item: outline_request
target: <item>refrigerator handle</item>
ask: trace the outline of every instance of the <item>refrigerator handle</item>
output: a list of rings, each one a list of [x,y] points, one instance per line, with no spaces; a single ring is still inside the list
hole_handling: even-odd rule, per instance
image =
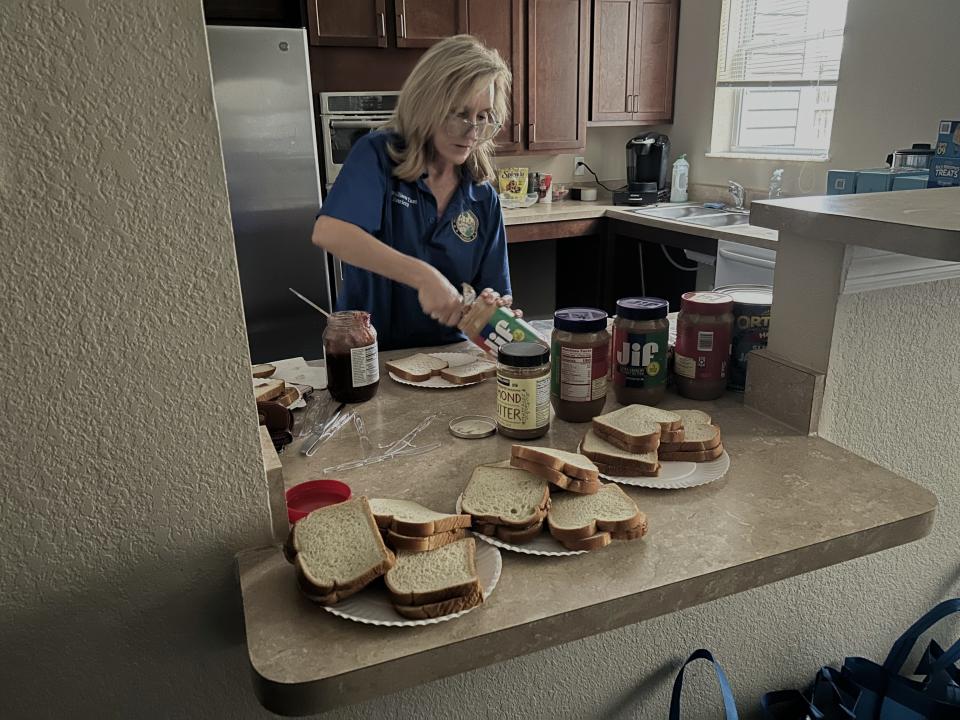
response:
[[[379,14],[378,12],[379,34],[379,38],[385,38],[386,34],[385,13],[381,12]]]

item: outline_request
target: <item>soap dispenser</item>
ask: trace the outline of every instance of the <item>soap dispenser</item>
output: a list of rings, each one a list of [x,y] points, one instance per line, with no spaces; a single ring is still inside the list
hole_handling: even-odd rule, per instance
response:
[[[688,199],[688,188],[689,164],[684,153],[673,164],[671,187],[670,198],[670,202],[686,202]]]
[[[769,183],[768,199],[777,199],[782,197],[782,179],[784,170],[782,167],[777,169],[773,170]]]

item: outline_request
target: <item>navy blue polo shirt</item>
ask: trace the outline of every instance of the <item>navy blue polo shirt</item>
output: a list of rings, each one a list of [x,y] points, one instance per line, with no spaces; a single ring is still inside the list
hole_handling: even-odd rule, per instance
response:
[[[505,233],[499,198],[489,182],[475,184],[466,169],[442,217],[437,218],[437,203],[423,176],[415,182],[404,181],[392,175],[395,164],[387,153],[386,144],[397,136],[379,131],[370,133],[354,144],[318,215],[326,215],[358,226],[397,251],[423,260],[438,270],[460,291],[462,282],[468,282],[478,291],[488,287],[502,294],[511,294]],[[338,310],[365,310],[371,313],[381,350],[448,344],[466,339],[457,328],[444,326],[422,312],[417,290],[365,270],[343,263],[343,286],[335,304]]]

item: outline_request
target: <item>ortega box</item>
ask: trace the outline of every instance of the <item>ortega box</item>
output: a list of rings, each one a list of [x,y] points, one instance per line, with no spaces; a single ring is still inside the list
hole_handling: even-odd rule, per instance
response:
[[[935,157],[945,157],[960,158],[960,120],[949,121],[943,119],[939,124],[938,137],[935,150]]]

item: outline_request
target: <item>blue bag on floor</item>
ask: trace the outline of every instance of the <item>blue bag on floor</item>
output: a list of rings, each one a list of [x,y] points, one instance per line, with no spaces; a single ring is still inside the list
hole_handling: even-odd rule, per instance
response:
[[[680,709],[684,672],[687,665],[696,660],[701,659],[709,661],[714,667],[719,683],[725,711],[726,720],[739,720],[739,718],[732,691],[725,673],[709,651],[705,649],[700,649],[693,652],[681,667],[673,685],[669,716],[669,720],[680,720]]]
[[[960,716],[960,673],[955,664],[960,657],[960,639],[944,651],[935,641],[930,643],[917,668],[918,680],[905,677],[901,673],[912,650],[921,635],[942,619],[960,611],[960,598],[941,602],[919,619],[899,637],[882,665],[861,657],[847,657],[840,671],[827,667],[821,669],[806,694],[788,690],[765,694],[761,700],[761,707],[767,720],[863,720],[958,720]]]

